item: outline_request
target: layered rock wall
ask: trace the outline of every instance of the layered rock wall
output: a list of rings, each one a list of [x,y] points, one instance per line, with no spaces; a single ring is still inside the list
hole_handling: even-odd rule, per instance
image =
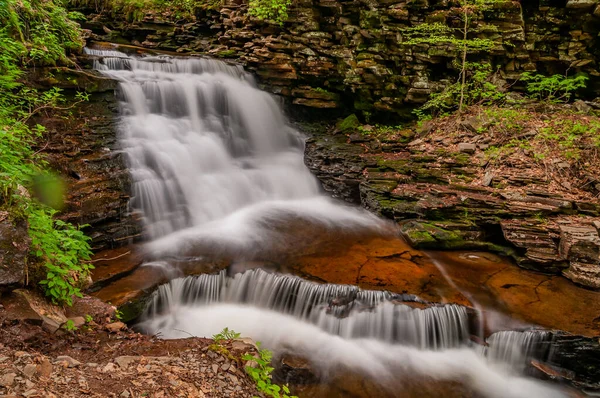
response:
[[[31,72],[28,79],[41,90],[52,86],[62,88],[68,100],[64,110],[57,110],[47,115],[41,115],[34,121],[46,127],[44,142],[39,143],[39,150],[44,152],[52,168],[61,174],[68,186],[68,195],[65,199],[65,207],[60,214],[61,218],[76,225],[88,225],[83,230],[92,238],[91,245],[94,250],[108,249],[130,243],[141,236],[141,224],[140,215],[130,211],[129,206],[131,187],[131,179],[118,143],[118,102],[115,96],[116,82],[90,71],[61,68],[46,69],[42,68]],[[89,101],[79,101],[75,96],[76,91],[86,91],[89,95]]]
[[[130,25],[105,16],[83,25],[92,30],[97,39],[133,43],[147,47],[184,53],[198,52],[238,60],[254,71],[266,89],[289,98],[294,104],[308,107],[332,109],[339,108],[359,110],[368,113],[401,114],[427,100],[429,95],[456,81],[459,72],[453,62],[461,49],[448,43],[407,45],[406,29],[424,23],[440,22],[455,28],[460,22],[453,2],[445,0],[391,0],[376,2],[352,0],[300,0],[291,7],[289,20],[282,26],[262,22],[246,17],[246,6],[228,3],[219,11],[199,11],[195,22],[174,24],[149,15],[144,22]],[[482,13],[482,19],[474,24],[470,38],[477,37],[492,40],[494,45],[491,51],[471,54],[470,60],[488,61],[498,69],[498,77],[513,84],[524,71],[538,72],[546,75],[585,72],[590,78],[587,95],[597,95],[600,91],[600,74],[597,69],[600,58],[600,3],[596,0],[539,0],[530,2],[502,1]]]

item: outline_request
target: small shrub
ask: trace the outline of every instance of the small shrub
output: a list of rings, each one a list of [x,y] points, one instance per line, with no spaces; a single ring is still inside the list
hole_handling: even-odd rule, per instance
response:
[[[247,353],[242,359],[256,362],[257,366],[255,367],[247,366],[246,371],[253,379],[256,383],[258,390],[268,396],[275,398],[296,398],[298,397],[289,395],[290,391],[287,385],[280,386],[272,383],[272,373],[274,369],[271,365],[272,356],[272,352],[266,349],[260,349],[260,342],[257,343],[259,357],[255,357]]]
[[[280,25],[282,25],[288,18],[288,9],[291,4],[291,0],[250,0],[249,3],[248,14],[262,20],[271,21]]]
[[[539,74],[533,74],[526,72],[521,75],[520,80],[526,83],[527,92],[532,96],[538,99],[560,102],[569,100],[574,92],[581,88],[585,88],[588,77],[584,75],[579,75],[572,77],[568,77],[556,74],[552,76],[546,76]]]

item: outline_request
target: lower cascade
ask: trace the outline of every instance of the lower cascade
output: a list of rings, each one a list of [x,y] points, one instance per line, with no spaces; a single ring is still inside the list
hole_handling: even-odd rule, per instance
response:
[[[133,182],[132,207],[142,212],[149,250],[158,258],[212,255],[237,260],[250,260],[272,250],[290,251],[301,234],[311,236],[311,226],[318,225],[332,235],[340,232],[389,229],[389,225],[364,211],[343,206],[322,194],[319,184],[303,163],[303,136],[288,124],[275,98],[256,88],[253,78],[240,67],[211,59],[158,56],[131,56],[115,50],[86,49],[88,55],[95,58],[94,67],[120,82],[121,118],[121,145],[127,156]],[[387,388],[392,396],[402,396],[403,386],[414,382],[415,375],[421,381],[460,381],[478,397],[559,397],[567,395],[560,387],[527,377],[525,370],[532,358],[544,359],[552,353],[541,351],[539,343],[552,338],[548,333],[535,331],[494,333],[482,344],[472,343],[474,310],[459,305],[435,305],[408,294],[363,290],[355,286],[313,283],[297,277],[255,269],[229,276],[226,272],[175,279],[157,289],[137,327],[162,338],[210,337],[227,327],[264,344],[278,355],[293,353],[309,360],[324,383],[343,368],[367,376]]]

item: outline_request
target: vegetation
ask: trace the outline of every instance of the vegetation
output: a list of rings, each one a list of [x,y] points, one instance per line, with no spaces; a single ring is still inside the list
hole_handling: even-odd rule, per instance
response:
[[[246,366],[246,371],[253,379],[256,382],[258,390],[268,396],[275,398],[298,398],[294,396],[290,396],[290,391],[287,385],[280,386],[272,383],[272,373],[274,369],[271,365],[272,356],[272,352],[266,349],[260,349],[261,343],[257,341],[258,353],[258,357],[247,354],[242,358],[247,361],[252,361],[256,363],[256,367],[250,366]]]
[[[84,6],[92,8],[99,12],[108,11],[117,16],[124,15],[127,21],[142,21],[147,14],[168,13],[178,18],[185,19],[193,19],[198,10],[218,10],[222,5],[222,0],[73,0],[71,3],[76,6]],[[248,14],[261,20],[265,20],[282,25],[288,18],[288,9],[291,4],[291,0],[249,0],[248,10]],[[73,15],[73,19],[78,20],[84,15],[78,14]]]
[[[50,0],[7,0],[0,11],[0,67],[0,206],[16,217],[26,218],[29,225],[29,234],[32,239],[32,255],[38,259],[43,268],[40,284],[45,292],[55,303],[71,305],[73,295],[79,296],[81,281],[86,279],[92,266],[86,263],[91,254],[87,237],[75,226],[53,218],[57,211],[49,205],[56,205],[56,199],[44,200],[53,195],[38,195],[37,199],[30,196],[27,187],[36,192],[36,185],[47,166],[40,154],[32,149],[36,139],[43,135],[44,129],[41,125],[30,126],[28,122],[35,113],[54,107],[62,101],[60,90],[55,89],[40,93],[20,81],[23,66],[69,64],[68,54],[81,48],[82,43],[77,25],[68,19],[66,10]],[[60,188],[56,186],[45,184],[46,193]]]
[[[557,102],[568,101],[575,91],[586,86],[587,76],[583,75],[578,75],[574,77],[568,77],[556,74],[548,77],[540,74],[532,74],[527,72],[522,74],[520,80],[527,83],[526,89],[531,96],[541,100],[545,100]]]
[[[272,373],[274,369],[271,365],[272,356],[272,352],[266,349],[260,349],[261,342],[257,342],[258,352],[258,356],[247,354],[241,358],[245,361],[250,361],[256,364],[256,366],[246,366],[246,371],[253,379],[256,383],[258,390],[268,396],[275,398],[298,398],[290,395],[290,390],[286,385],[282,386],[272,383]],[[224,342],[239,338],[240,334],[226,327],[220,332],[212,336],[214,343],[209,346],[209,349],[230,357],[232,356],[223,344]]]
[[[280,25],[282,25],[288,18],[288,9],[291,4],[291,0],[249,0],[248,14],[262,20],[271,21]]]
[[[481,18],[484,11],[503,1],[504,0],[460,0],[457,6],[451,8],[447,16],[451,24],[439,22],[429,23],[423,23],[404,30],[404,44],[413,46],[423,44],[434,46],[446,46],[440,50],[445,54],[455,54],[454,65],[459,71],[458,80],[453,84],[449,85],[440,93],[434,94],[421,110],[419,115],[423,116],[425,111],[437,113],[455,109],[462,112],[465,105],[481,102],[501,99],[503,95],[496,85],[491,82],[489,78],[494,70],[489,63],[469,62],[467,55],[491,50],[496,43],[492,40],[479,37],[472,37],[474,33],[479,33],[480,29],[478,22]]]

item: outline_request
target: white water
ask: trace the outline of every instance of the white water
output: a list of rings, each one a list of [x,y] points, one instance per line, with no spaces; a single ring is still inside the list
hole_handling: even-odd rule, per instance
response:
[[[289,126],[273,97],[255,88],[251,77],[240,68],[212,60],[159,57],[134,58],[116,51],[87,50],[89,54],[103,57],[94,63],[96,68],[120,81],[123,114],[121,140],[133,178],[133,206],[143,212],[146,232],[155,253],[215,253],[248,257],[275,247],[291,247],[298,237],[289,234],[290,226],[309,223],[326,227],[333,233],[364,229],[384,229],[384,223],[367,213],[341,206],[321,195],[317,181],[304,166],[302,136]],[[464,342],[467,331],[465,310],[455,306],[437,307],[421,311],[390,303],[388,298],[371,294],[365,309],[336,305],[328,312],[335,289],[347,292],[351,288],[322,288],[285,278],[274,281],[272,276],[253,281],[253,293],[244,295],[239,291],[242,280],[224,283],[220,276],[201,285],[206,291],[180,289],[185,282],[175,282],[158,293],[168,313],[154,312],[141,326],[166,338],[212,335],[227,327],[260,341],[277,351],[290,349],[311,359],[325,378],[342,364],[366,374],[398,391],[396,385],[416,373],[439,380],[460,380],[480,394],[491,397],[562,397],[562,392],[540,382],[526,379],[496,362],[524,361],[527,355],[513,355],[500,347],[515,336],[498,336],[488,360],[471,348],[457,348]],[[278,294],[275,287],[285,285],[299,289],[291,295]],[[156,261],[155,266],[169,266]]]
[[[401,386],[404,381],[410,381],[417,374],[433,380],[459,380],[482,396],[504,398],[543,398],[562,397],[566,394],[555,386],[525,378],[487,360],[474,350],[467,348],[451,349],[442,351],[424,350],[405,345],[385,343],[379,340],[363,338],[353,339],[333,335],[322,330],[316,326],[287,315],[250,306],[227,304],[218,304],[206,306],[182,306],[168,315],[158,316],[145,323],[145,327],[165,338],[185,338],[191,335],[209,337],[221,331],[225,326],[263,343],[274,352],[284,352],[292,349],[295,354],[309,358],[319,372],[319,376],[325,380],[343,366],[372,377],[402,397]]]
[[[326,332],[348,338],[368,337],[388,342],[398,342],[423,348],[441,349],[455,347],[468,342],[469,337],[467,309],[457,305],[435,306],[424,309],[414,309],[399,302],[423,302],[414,296],[380,291],[360,290],[356,286],[312,283],[293,276],[267,273],[261,270],[251,270],[227,278],[224,271],[218,275],[202,275],[197,277],[179,278],[159,287],[145,316],[151,319],[159,317],[164,313],[176,313],[181,306],[204,306],[221,303],[247,304],[256,307],[275,310],[316,325]],[[155,326],[150,325],[150,330],[154,330]]]
[[[123,118],[121,143],[127,155],[133,179],[133,207],[142,210],[147,236],[154,241],[153,249],[159,252],[170,251],[176,252],[193,247],[198,251],[215,248],[228,253],[262,250],[287,237],[278,235],[272,228],[272,224],[298,219],[344,229],[382,227],[382,222],[365,212],[340,206],[321,194],[319,184],[303,164],[303,140],[301,135],[288,125],[277,103],[270,95],[255,88],[251,77],[239,67],[208,59],[176,59],[165,57],[130,57],[121,52],[87,49],[88,54],[103,57],[95,62],[95,67],[121,82]]]

